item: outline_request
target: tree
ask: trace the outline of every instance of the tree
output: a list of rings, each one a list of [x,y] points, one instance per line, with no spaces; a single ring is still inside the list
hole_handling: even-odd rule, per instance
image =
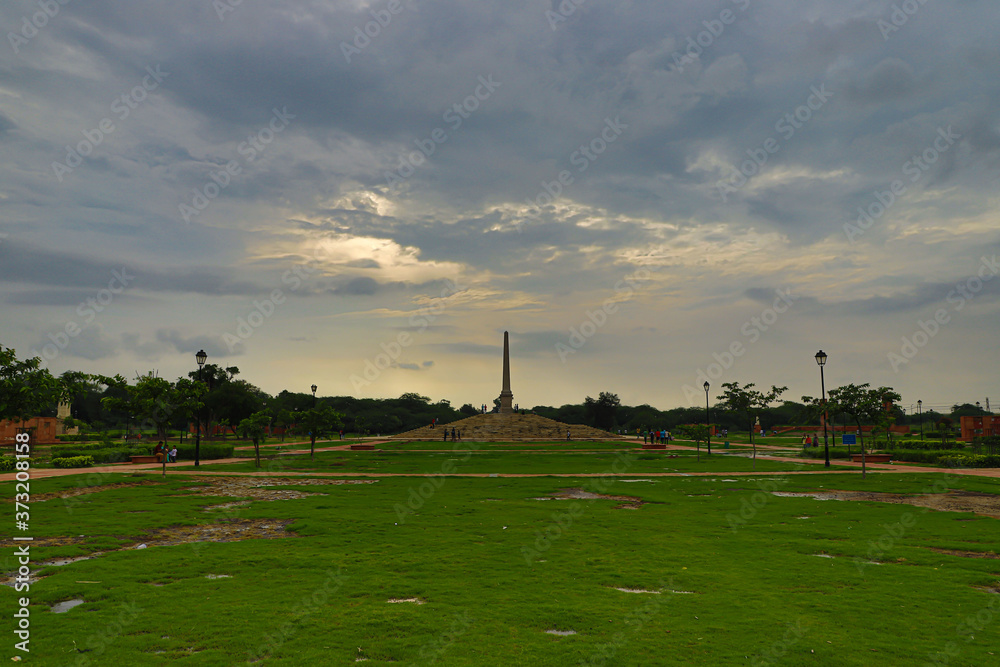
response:
[[[255,449],[255,455],[256,467],[260,468],[260,451],[259,447],[260,441],[264,439],[266,432],[271,420],[270,416],[266,410],[262,410],[254,413],[240,422],[237,427],[238,432],[243,436],[251,439]]]
[[[832,389],[828,393],[828,408],[849,415],[854,420],[861,438],[862,469],[863,479],[866,475],[866,468],[864,438],[862,427],[863,422],[875,425],[879,424],[883,421],[885,412],[890,411],[893,404],[901,400],[901,396],[890,387],[880,387],[872,390],[869,383],[858,385],[851,384]]]
[[[463,405],[459,409],[460,413],[466,416],[473,416],[479,414],[480,410],[468,403]]]
[[[178,415],[196,415],[201,406],[204,387],[187,379],[181,378],[174,384],[151,373],[138,377],[135,385],[129,385],[127,380],[119,374],[113,377],[100,376],[100,381],[109,387],[120,390],[114,395],[106,396],[101,402],[108,408],[125,410],[127,414],[153,426],[156,430],[158,440],[167,440],[167,430],[171,422]]]
[[[0,345],[0,419],[21,420],[39,415],[43,410],[50,408],[67,394],[65,386],[46,369],[40,367],[42,358],[37,357],[18,361],[14,348],[4,348]]]
[[[311,409],[300,415],[299,423],[308,430],[311,444],[311,459],[314,459],[315,442],[318,436],[324,435],[343,426],[342,416],[327,405],[322,405]]]
[[[620,405],[619,397],[615,394],[610,392],[600,392],[599,396],[597,400],[587,396],[584,403],[585,414],[589,423],[595,427],[610,431],[615,426],[617,411]]]
[[[696,442],[697,452],[697,460],[700,461],[700,443],[703,441],[707,442],[709,437],[709,427],[703,424],[696,424],[692,425],[678,425],[673,429],[682,436]]]
[[[286,409],[279,409],[276,411],[275,422],[275,426],[280,427],[281,429],[281,442],[284,442],[287,429],[295,422],[291,412]]]
[[[779,387],[773,386],[769,392],[764,393],[754,389],[755,383],[747,383],[742,389],[737,381],[721,385],[727,390],[717,397],[727,409],[745,414],[747,421],[753,451],[754,469],[756,456],[756,446],[754,440],[754,424],[759,415],[768,410],[771,404],[778,400],[781,394],[786,391],[788,387]]]

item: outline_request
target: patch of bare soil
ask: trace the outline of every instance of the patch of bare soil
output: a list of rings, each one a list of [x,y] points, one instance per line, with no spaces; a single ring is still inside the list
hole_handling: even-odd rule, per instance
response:
[[[379,480],[305,479],[234,477],[213,477],[195,478],[198,486],[181,489],[185,491],[196,492],[200,495],[269,501],[298,499],[318,495],[328,495],[320,493],[310,493],[289,489],[276,489],[272,487],[291,486],[321,486],[355,484],[374,484]],[[243,502],[211,506],[205,509],[221,509],[247,503]]]
[[[159,485],[163,483],[146,480],[138,482],[120,482],[97,486],[81,487],[55,492],[40,494],[32,494],[31,499],[33,503],[42,502],[59,498],[67,498],[101,492],[107,490],[141,486]],[[14,497],[3,498],[3,502],[14,502]]]
[[[198,542],[229,542],[250,539],[270,539],[288,537],[294,537],[295,533],[288,533],[284,528],[294,520],[256,519],[225,519],[202,525],[180,525],[151,530],[139,536],[127,537],[131,542],[117,551],[156,546],[165,546]],[[83,535],[74,537],[36,537],[31,544],[35,547],[43,547],[85,544],[89,538]],[[107,552],[95,552],[87,557],[93,557]]]
[[[551,497],[558,499],[568,499],[591,500],[601,499],[608,500],[615,500],[621,503],[614,508],[616,509],[629,509],[634,510],[640,508],[645,502],[640,498],[622,495],[607,495],[590,492],[580,488],[570,488],[562,491]]]
[[[954,550],[930,547],[927,548],[937,553],[955,556],[980,559],[1000,559],[1000,555],[993,552],[980,552],[960,550]]]
[[[37,563],[38,567],[51,566],[63,566],[79,561],[92,559],[106,554],[120,551],[142,549],[153,547],[205,542],[232,542],[253,539],[272,539],[298,537],[295,533],[286,532],[286,528],[294,520],[254,519],[233,519],[214,522],[210,524],[190,526],[173,526],[152,530],[139,537],[131,537],[131,543],[119,549],[91,553],[85,556],[55,559]],[[33,540],[32,545],[38,547],[83,544],[86,540],[85,535],[75,537],[40,537]],[[5,585],[13,585],[15,573],[7,573],[9,578]]]
[[[881,502],[895,504],[906,504],[941,511],[973,513],[994,518],[1000,518],[1000,496],[983,493],[960,491],[938,494],[909,495],[886,493],[850,491],[826,491],[809,493],[783,492],[772,492],[773,495],[781,497],[810,497],[820,500],[859,501]]]

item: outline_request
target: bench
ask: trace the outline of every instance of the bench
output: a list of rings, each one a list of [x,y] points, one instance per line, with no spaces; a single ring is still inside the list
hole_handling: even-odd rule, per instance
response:
[[[868,463],[887,463],[891,462],[892,454],[866,454],[864,457],[864,461]],[[853,462],[862,462],[862,454],[851,454]]]
[[[134,464],[159,463],[163,460],[163,454],[158,454],[156,455],[134,455],[130,456],[131,463]]]

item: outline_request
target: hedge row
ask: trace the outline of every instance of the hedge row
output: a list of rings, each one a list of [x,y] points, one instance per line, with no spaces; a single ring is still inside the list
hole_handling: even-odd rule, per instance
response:
[[[209,443],[202,442],[200,446],[200,460],[206,460],[232,458],[235,445],[231,444]],[[178,459],[190,460],[194,460],[195,456],[195,444],[186,442],[182,445],[176,445],[178,452]]]
[[[125,445],[109,443],[96,443],[92,444],[70,445],[58,445],[52,447],[52,457],[70,457],[90,454],[97,451],[108,450],[127,450],[137,455],[148,454],[152,451],[153,445],[145,444],[136,444],[125,446]]]
[[[15,470],[15,465],[16,459],[12,456],[0,456],[0,472],[6,472]]]
[[[996,455],[957,455],[953,456],[945,456],[940,459],[940,464],[952,468],[1000,468],[1000,456]]]
[[[94,458],[91,456],[75,456],[77,457],[55,458],[51,461],[52,465],[58,468],[76,468],[89,467],[94,464]]]
[[[97,463],[106,463],[129,462],[132,455],[141,455],[150,453],[148,449],[128,449],[119,447],[90,449],[63,447],[59,448],[53,448],[53,461],[56,458],[77,458],[83,456],[89,456]]]
[[[962,449],[966,446],[964,442],[952,442],[942,443],[941,441],[912,439],[893,440],[893,447],[911,450],[947,450]]]
[[[920,463],[924,463],[932,465],[942,465],[941,459],[947,457],[953,457],[957,456],[954,450],[923,450],[902,449],[889,451],[894,461],[900,461]]]

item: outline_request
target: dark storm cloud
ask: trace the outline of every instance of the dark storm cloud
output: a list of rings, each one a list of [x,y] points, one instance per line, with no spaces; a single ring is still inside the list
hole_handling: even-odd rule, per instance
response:
[[[261,293],[262,288],[248,281],[234,280],[215,270],[196,268],[170,270],[160,267],[136,266],[130,261],[117,262],[97,259],[87,256],[53,251],[7,242],[0,246],[0,281],[31,285],[63,286],[77,290],[82,286],[103,289],[139,288],[145,291],[170,292],[187,292],[208,295],[255,295]],[[50,291],[48,297],[53,298]]]

